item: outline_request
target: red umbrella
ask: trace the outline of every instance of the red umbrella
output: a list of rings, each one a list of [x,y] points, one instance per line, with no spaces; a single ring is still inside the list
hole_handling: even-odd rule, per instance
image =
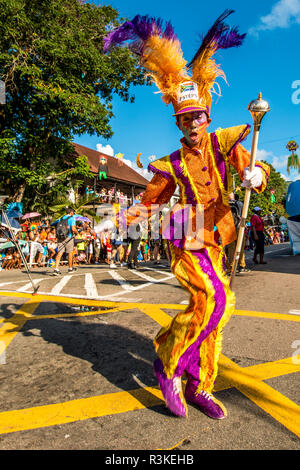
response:
[[[33,213],[28,213],[23,216],[22,219],[28,219],[40,216],[42,214],[35,212],[31,212]]]

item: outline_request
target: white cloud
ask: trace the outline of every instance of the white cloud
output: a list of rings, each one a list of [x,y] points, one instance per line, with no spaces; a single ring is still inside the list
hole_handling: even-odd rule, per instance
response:
[[[107,145],[105,146],[99,143],[99,144],[96,145],[97,151],[105,154],[110,156],[114,156],[114,152],[113,148],[109,145]]]
[[[258,149],[257,152],[256,156],[256,160],[263,160],[271,164],[275,169],[277,171],[280,173],[286,169],[287,165],[288,155],[283,155],[279,157],[275,155],[274,155],[272,151],[268,151],[264,149]],[[285,177],[285,179],[290,179],[287,177]]]
[[[287,164],[288,155],[280,157],[274,156],[272,161],[270,162],[274,167],[278,172],[281,169],[286,168]]]
[[[148,157],[148,160],[151,162],[155,161],[157,159],[156,155],[152,155]]]
[[[270,30],[277,28],[287,28],[294,24],[300,24],[300,0],[280,0],[274,4],[272,8],[270,13],[266,15],[261,17],[259,24],[255,27],[249,29],[249,33],[257,36],[259,31]]]
[[[138,167],[135,162],[131,162],[133,161],[127,159],[123,159],[123,162],[137,172],[146,179],[149,180],[151,180],[153,175],[152,173],[148,172],[147,168],[138,168]]]
[[[270,151],[269,151],[262,149],[257,149],[256,156],[256,160],[262,161],[260,160],[267,160],[269,157],[273,158],[273,153]]]

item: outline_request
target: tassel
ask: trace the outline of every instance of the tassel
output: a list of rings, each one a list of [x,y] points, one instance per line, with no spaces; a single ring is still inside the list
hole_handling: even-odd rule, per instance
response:
[[[297,154],[292,153],[292,155],[288,157],[287,171],[289,175],[290,174],[290,170],[293,169],[298,169],[299,174],[300,172],[300,165],[299,158]]]

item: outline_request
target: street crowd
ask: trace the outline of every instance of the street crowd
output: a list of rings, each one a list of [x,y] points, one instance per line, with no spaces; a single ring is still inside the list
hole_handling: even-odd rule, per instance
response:
[[[93,230],[91,222],[85,222],[77,221],[76,224],[77,233],[74,240],[73,257],[72,266],[87,265],[104,263],[113,268],[127,264],[130,253],[133,244],[116,233],[108,232],[104,233],[98,238]],[[56,227],[50,225],[49,220],[40,220],[34,221],[26,220],[21,226],[21,230],[15,235],[19,243],[26,260],[33,268],[40,267],[54,267],[57,254],[59,250],[59,242],[56,236]],[[135,269],[138,263],[152,260],[158,264],[160,258],[166,258],[166,254],[163,245],[162,240],[151,240],[146,234],[142,233],[138,241],[137,259],[134,265]],[[0,268],[6,270],[17,269],[21,269],[22,265],[22,259],[17,249],[13,246],[8,246],[9,239],[2,239],[3,250],[0,243]],[[66,256],[62,256],[61,263],[62,265],[65,261]]]
[[[104,232],[97,236],[93,229],[93,225],[91,221],[76,220],[76,234],[74,234],[74,243],[72,247],[72,260],[70,266],[88,265],[107,264],[112,269],[118,266],[127,266],[136,270],[141,263],[151,261],[158,263],[160,259],[168,260],[168,249],[162,237],[152,240],[150,230],[140,225],[141,235],[134,241],[123,237],[117,232]],[[15,234],[27,263],[33,268],[44,267],[57,268],[67,262],[67,254],[63,254],[56,263],[60,247],[56,234],[56,228],[47,218],[27,220],[21,224],[21,229]],[[0,245],[0,270],[21,269],[23,264],[21,256],[13,243],[9,243],[9,239],[2,238]],[[248,271],[245,260],[245,251],[253,251],[253,261],[257,264],[256,255],[256,250],[258,242],[255,238],[254,229],[252,217],[245,227],[244,242],[238,269],[239,272]],[[263,226],[262,233],[262,246],[281,243],[289,240],[287,230],[283,230],[278,226]],[[235,248],[235,242],[225,248],[226,262],[226,267],[228,274],[231,272]],[[242,207],[241,203],[232,199],[232,209],[237,229],[238,231]],[[234,207],[237,203],[239,216],[235,219]],[[253,211],[257,218],[261,211]],[[264,263],[263,257],[259,260]]]

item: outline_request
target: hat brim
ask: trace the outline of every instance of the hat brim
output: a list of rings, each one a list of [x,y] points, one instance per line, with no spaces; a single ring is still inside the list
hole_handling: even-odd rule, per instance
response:
[[[173,116],[177,116],[185,113],[199,111],[203,111],[207,114],[208,114],[206,106],[205,108],[197,106],[191,106],[189,107],[183,108],[174,114],[173,115]]]

